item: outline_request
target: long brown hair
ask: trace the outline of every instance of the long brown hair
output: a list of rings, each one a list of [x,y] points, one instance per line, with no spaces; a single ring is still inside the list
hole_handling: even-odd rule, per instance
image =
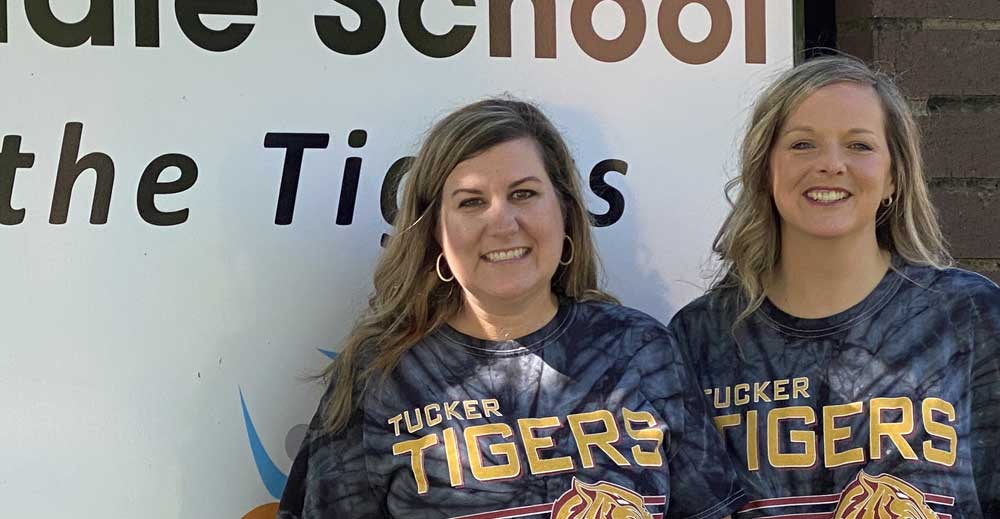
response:
[[[599,262],[591,234],[589,215],[584,205],[577,169],[565,143],[557,130],[539,109],[530,103],[508,98],[491,98],[468,105],[448,115],[433,126],[407,171],[401,204],[394,223],[394,230],[375,268],[373,292],[364,311],[344,342],[342,351],[321,375],[334,387],[325,409],[324,427],[334,431],[343,428],[356,406],[356,390],[366,388],[371,379],[388,376],[410,348],[457,313],[462,305],[462,290],[440,280],[435,271],[435,261],[441,250],[434,237],[439,215],[441,195],[446,178],[459,163],[501,143],[527,137],[536,143],[550,179],[559,197],[564,217],[565,232],[574,243],[573,261],[568,265],[559,267],[551,281],[554,293],[578,300],[594,299],[614,302],[613,297],[598,288]]]
[[[780,219],[772,197],[770,166],[771,152],[778,132],[792,112],[811,94],[822,87],[836,83],[849,82],[871,87],[879,99],[885,116],[885,128],[891,159],[891,174],[896,189],[893,202],[888,209],[880,208],[876,221],[876,237],[880,247],[902,257],[908,262],[942,268],[951,264],[935,210],[929,198],[924,171],[919,130],[906,99],[888,76],[871,69],[858,59],[845,55],[820,57],[800,64],[779,77],[757,100],[741,146],[739,176],[726,183],[726,194],[732,206],[713,243],[713,249],[721,261],[712,289],[737,288],[741,307],[734,326],[755,311],[763,302],[767,283],[773,275],[780,258]]]

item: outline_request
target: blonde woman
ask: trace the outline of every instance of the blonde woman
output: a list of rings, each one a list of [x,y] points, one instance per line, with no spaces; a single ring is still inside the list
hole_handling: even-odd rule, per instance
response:
[[[807,61],[784,74],[757,100],[741,151],[741,174],[731,185],[739,190],[713,247],[721,260],[720,277],[709,293],[684,308],[670,324],[691,363],[751,502],[736,517],[929,518],[978,519],[1000,517],[1000,465],[992,459],[1000,447],[1000,288],[977,274],[949,267],[950,261],[925,184],[917,126],[903,97],[890,80],[851,57],[837,56]]]
[[[598,265],[575,166],[559,134],[536,107],[515,100],[493,99],[466,106],[435,124],[410,168],[395,231],[375,271],[373,296],[329,373],[331,383],[293,465],[278,513],[280,519],[400,518],[603,517],[724,517],[744,500],[701,397],[664,326],[642,313],[620,306],[597,286]]]

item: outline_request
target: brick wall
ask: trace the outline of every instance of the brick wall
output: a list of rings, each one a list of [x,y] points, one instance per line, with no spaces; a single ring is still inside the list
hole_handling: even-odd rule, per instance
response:
[[[924,149],[931,190],[952,253],[962,266],[983,273],[1000,283],[1000,0],[965,0],[952,2],[939,0],[837,0],[836,5],[836,36],[839,49],[862,58],[892,75],[911,101],[924,132]]]

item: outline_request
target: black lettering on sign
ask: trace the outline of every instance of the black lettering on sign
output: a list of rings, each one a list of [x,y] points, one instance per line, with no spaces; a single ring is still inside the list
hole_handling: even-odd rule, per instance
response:
[[[25,13],[28,21],[35,33],[46,42],[55,46],[68,48],[80,46],[89,40],[92,45],[103,46],[114,46],[113,0],[90,0],[90,4],[87,14],[82,20],[72,23],[63,22],[56,17],[51,7],[51,0],[26,0],[25,5]],[[6,13],[3,13],[4,30],[6,34]],[[4,34],[3,42],[7,40]]]
[[[442,35],[436,35],[428,31],[424,25],[421,16],[421,10],[424,0],[400,0],[398,8],[399,21],[403,34],[412,47],[426,56],[436,58],[444,58],[452,56],[462,51],[470,42],[475,31],[475,26],[463,25],[456,25],[446,33]],[[451,0],[453,5],[458,6],[475,7],[475,0]]]
[[[592,192],[609,204],[607,212],[600,214],[590,213],[595,227],[606,227],[615,223],[624,215],[625,201],[621,192],[607,183],[604,177],[610,172],[616,172],[626,176],[628,165],[625,161],[614,159],[605,159],[596,164],[591,171],[589,181]]]
[[[145,169],[140,179],[137,191],[137,209],[141,218],[148,223],[159,226],[171,226],[186,222],[190,213],[188,208],[175,211],[163,212],[156,208],[154,197],[158,195],[181,193],[193,186],[198,176],[198,169],[196,163],[188,156],[181,154],[167,154],[156,158]],[[159,182],[159,178],[163,171],[172,167],[177,168],[180,172],[180,178],[170,182]]]
[[[356,30],[350,31],[345,28],[340,16],[316,15],[314,21],[316,32],[323,44],[331,50],[346,55],[360,55],[365,54],[377,48],[384,38],[386,30],[386,17],[385,12],[381,5],[376,0],[333,0],[337,3],[352,9],[360,18],[360,25]]]
[[[78,159],[83,125],[79,122],[70,122],[65,125],[63,140],[54,189],[49,220],[50,224],[65,224],[67,220],[72,191],[77,180],[84,171],[91,169],[96,173],[94,194],[91,209],[90,223],[99,225],[107,223],[115,172],[113,161],[108,155],[96,151]]]
[[[220,30],[214,30],[207,27],[200,20],[199,15],[257,15],[257,0],[176,0],[175,11],[179,26],[188,39],[203,49],[215,52],[222,52],[232,50],[244,42],[249,36],[255,24],[243,23],[233,23]]]
[[[26,209],[14,209],[12,205],[13,188],[17,169],[33,167],[34,161],[34,154],[21,152],[20,147],[22,138],[18,135],[8,135],[3,138],[2,148],[0,148],[0,224],[7,225],[16,225],[23,222]]]
[[[329,144],[329,134],[305,133],[284,133],[270,132],[265,135],[264,144],[265,148],[281,148],[286,149],[275,218],[275,225],[290,225],[292,221],[303,157],[305,149],[325,149]]]

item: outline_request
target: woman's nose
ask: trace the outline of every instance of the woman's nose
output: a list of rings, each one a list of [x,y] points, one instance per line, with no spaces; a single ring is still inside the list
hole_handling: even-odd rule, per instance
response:
[[[838,146],[829,146],[822,149],[818,161],[818,165],[820,172],[831,174],[840,174],[846,171],[846,164],[844,155]]]
[[[489,223],[491,232],[500,235],[515,233],[519,228],[518,217],[518,211],[516,207],[508,201],[504,200],[497,203],[494,203],[489,212]]]

